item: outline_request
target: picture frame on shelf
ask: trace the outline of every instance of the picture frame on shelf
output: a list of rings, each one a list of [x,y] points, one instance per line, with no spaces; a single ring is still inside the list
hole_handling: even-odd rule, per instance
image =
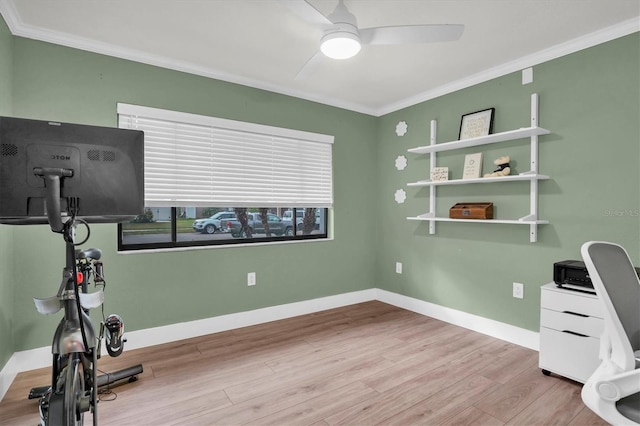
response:
[[[493,131],[493,123],[495,112],[495,108],[490,108],[463,115],[461,118],[461,122],[459,134],[459,140],[472,138],[490,135]]]
[[[483,156],[482,153],[475,153],[473,154],[467,154],[465,157],[463,173],[462,179],[476,179],[481,177],[482,167],[482,160]]]

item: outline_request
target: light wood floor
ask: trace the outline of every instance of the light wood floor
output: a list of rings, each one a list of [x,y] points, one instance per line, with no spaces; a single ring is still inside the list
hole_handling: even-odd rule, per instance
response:
[[[104,425],[339,425],[436,425],[440,424],[535,425],[606,425],[585,406],[580,399],[581,384],[556,376],[545,377],[538,368],[538,352],[378,302],[361,304],[153,347],[129,351],[117,358],[103,357],[99,362],[100,369],[112,371],[142,362],[145,370],[137,382],[117,386],[99,404],[99,424]],[[26,399],[30,387],[47,384],[49,369],[41,369],[19,374],[0,404],[0,425],[36,425],[38,421],[37,401]],[[86,415],[84,424],[91,424],[91,415]]]

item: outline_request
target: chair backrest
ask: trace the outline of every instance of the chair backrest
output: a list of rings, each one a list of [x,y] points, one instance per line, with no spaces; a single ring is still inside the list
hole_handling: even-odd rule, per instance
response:
[[[634,267],[625,249],[617,244],[605,242],[587,242],[582,247],[581,252],[596,292],[604,304],[605,312],[605,327],[611,340],[611,361],[624,371],[628,371],[636,367],[634,352],[640,350],[640,283]]]

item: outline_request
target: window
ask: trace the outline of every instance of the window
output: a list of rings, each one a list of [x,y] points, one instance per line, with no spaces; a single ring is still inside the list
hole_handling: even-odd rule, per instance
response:
[[[130,222],[119,225],[119,250],[130,250],[327,238],[328,209],[332,207],[332,136],[125,104],[118,104],[119,127],[145,131],[145,213]]]

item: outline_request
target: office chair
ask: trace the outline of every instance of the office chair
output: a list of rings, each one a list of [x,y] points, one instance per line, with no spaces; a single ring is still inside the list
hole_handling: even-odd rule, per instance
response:
[[[640,425],[640,281],[625,248],[613,243],[591,241],[582,245],[581,252],[595,290],[604,307],[604,330],[600,343],[600,354],[601,364],[586,382],[581,393],[582,400],[594,412],[608,422],[615,425]]]

